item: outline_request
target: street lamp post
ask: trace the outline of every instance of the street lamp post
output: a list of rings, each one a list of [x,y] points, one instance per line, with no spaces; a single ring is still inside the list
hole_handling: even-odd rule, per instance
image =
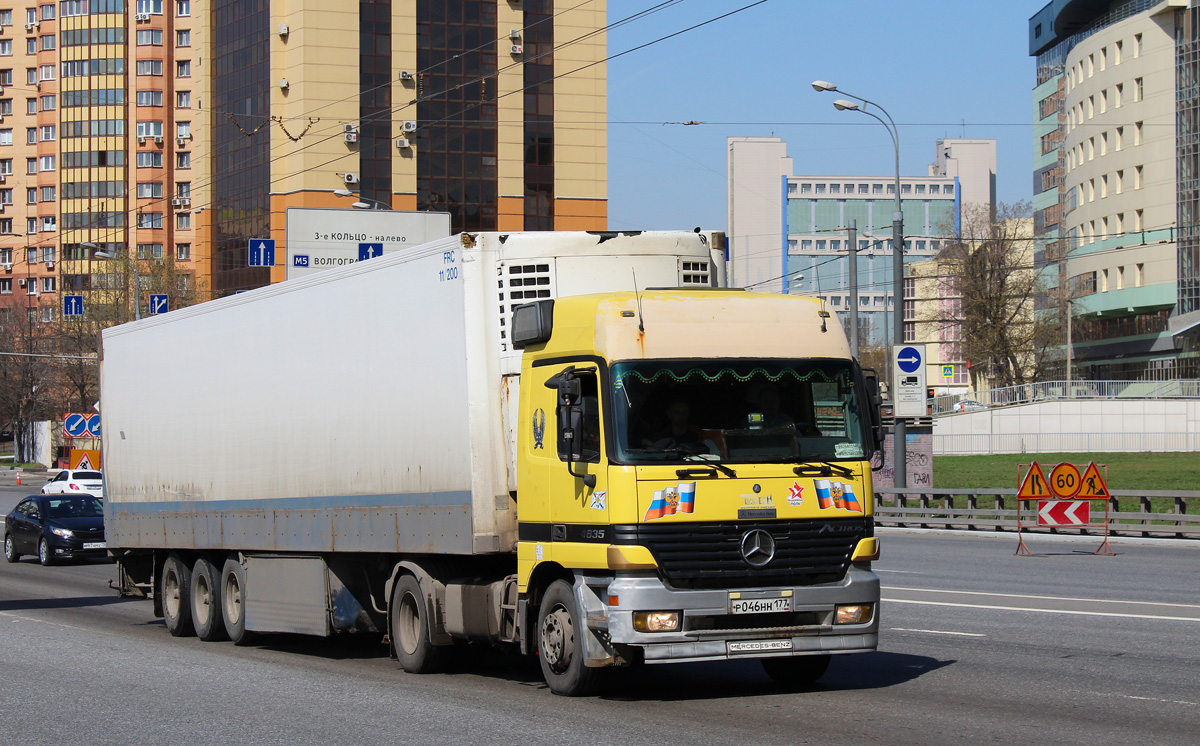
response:
[[[838,92],[854,100],[839,99],[834,101],[834,107],[840,111],[851,110],[868,115],[880,122],[887,130],[893,141],[895,157],[895,199],[893,219],[893,277],[894,281],[893,300],[894,343],[897,347],[903,343],[904,335],[903,301],[904,297],[903,240],[903,220],[901,198],[899,145],[898,130],[893,119],[885,109],[876,103],[838,89],[835,84],[824,81],[814,81],[811,86],[818,92]],[[906,424],[902,417],[896,416],[894,422],[894,486],[900,488],[907,487],[906,470]],[[887,121],[866,107],[873,107],[883,114]],[[896,395],[897,381],[893,380],[893,402]]]
[[[134,300],[135,320],[141,320],[140,303],[140,296],[141,288],[140,275],[136,261],[130,258],[126,252],[106,251],[96,244],[89,242],[81,242],[81,246],[96,250],[94,256],[104,259],[117,259],[125,263],[131,270],[134,277]]]
[[[349,197],[357,196],[360,201],[352,203],[352,207],[358,209],[383,210],[389,210],[392,208],[377,200],[366,198],[356,194],[350,190],[339,189],[332,191],[336,196]]]

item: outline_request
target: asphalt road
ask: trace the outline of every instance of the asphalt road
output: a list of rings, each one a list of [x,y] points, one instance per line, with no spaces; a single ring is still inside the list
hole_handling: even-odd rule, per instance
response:
[[[754,662],[657,666],[612,672],[605,695],[582,699],[557,698],[544,688],[535,664],[497,654],[480,655],[469,670],[434,676],[405,675],[380,647],[367,641],[272,637],[246,647],[170,637],[146,601],[121,601],[107,586],[115,567],[105,563],[43,568],[30,559],[0,568],[0,731],[9,744],[172,744],[521,744],[929,744],[1196,744],[1200,736],[1200,549],[1194,544],[1116,542],[1117,557],[1093,556],[1094,543],[1037,537],[1030,547],[1041,556],[1015,557],[1016,538],[885,531],[883,559],[875,565],[885,585],[880,652],[837,658],[818,687],[808,691],[779,692]]]

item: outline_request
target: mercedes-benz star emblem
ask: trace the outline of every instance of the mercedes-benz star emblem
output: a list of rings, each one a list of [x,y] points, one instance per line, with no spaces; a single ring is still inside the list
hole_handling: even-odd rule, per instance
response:
[[[768,564],[774,557],[776,549],[775,540],[768,531],[761,529],[753,529],[745,533],[742,538],[740,548],[742,557],[746,563],[754,567],[762,567]]]

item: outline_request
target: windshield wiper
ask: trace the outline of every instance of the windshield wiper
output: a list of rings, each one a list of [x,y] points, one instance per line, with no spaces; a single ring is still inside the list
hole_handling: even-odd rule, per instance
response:
[[[738,474],[731,468],[718,462],[706,462],[704,467],[684,468],[677,469],[676,473],[678,477],[682,478],[698,476],[716,476],[716,472],[719,471],[729,477],[736,478]]]
[[[849,478],[854,476],[853,470],[839,464],[828,462],[819,462],[819,465],[804,465],[794,467],[793,471],[799,476],[819,476],[826,477],[835,474],[842,477]]]

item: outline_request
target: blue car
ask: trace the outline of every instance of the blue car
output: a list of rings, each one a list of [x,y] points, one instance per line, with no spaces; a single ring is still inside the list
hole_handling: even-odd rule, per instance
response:
[[[17,562],[23,554],[36,555],[43,566],[66,560],[107,556],[102,502],[90,494],[31,495],[22,501],[5,517],[4,534],[4,555],[8,562]]]

